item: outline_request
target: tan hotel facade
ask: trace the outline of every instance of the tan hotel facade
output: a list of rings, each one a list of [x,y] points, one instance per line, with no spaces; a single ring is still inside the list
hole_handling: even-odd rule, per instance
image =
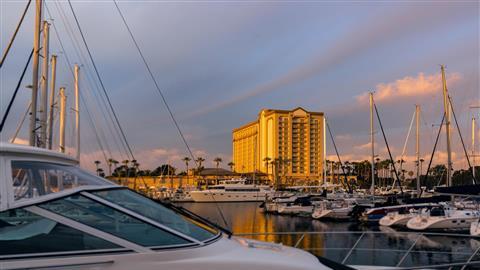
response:
[[[320,112],[309,112],[300,107],[290,111],[284,110],[263,109],[259,112],[258,119],[241,127],[234,129],[232,133],[233,149],[233,161],[235,165],[235,171],[241,173],[250,173],[258,171],[271,175],[276,174],[279,178],[288,179],[319,180],[323,178],[324,144],[325,132],[324,123],[324,114]],[[266,165],[266,158],[277,161],[275,165]]]

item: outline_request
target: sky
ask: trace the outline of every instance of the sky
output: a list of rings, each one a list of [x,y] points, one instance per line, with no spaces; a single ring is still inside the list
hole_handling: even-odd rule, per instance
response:
[[[447,83],[467,151],[471,152],[471,116],[480,117],[480,110],[470,106],[480,106],[480,5],[477,1],[123,1],[117,1],[151,68],[194,155],[208,159],[204,166],[214,166],[213,158],[222,157],[224,168],[231,159],[231,130],[254,120],[262,108],[291,109],[301,106],[307,110],[325,112],[343,160],[361,160],[369,158],[369,123],[368,92],[373,91],[394,158],[401,157],[415,105],[421,105],[421,156],[429,160],[443,111],[440,64],[446,65]],[[107,92],[136,158],[143,168],[153,168],[167,162],[183,169],[181,159],[188,153],[112,1],[71,1]],[[81,116],[82,166],[92,169],[94,160],[103,160],[97,138],[101,141],[107,156],[121,161],[127,157],[106,105],[101,88],[67,2],[47,0],[44,15],[57,28],[58,36],[52,31],[49,51],[58,55],[57,86],[66,86],[69,105],[73,100],[73,79],[66,59],[80,65],[83,102]],[[3,116],[33,43],[33,4],[0,73],[0,112]],[[4,52],[27,1],[0,0],[0,48]],[[31,91],[22,87],[0,139],[5,142],[11,139],[28,106]],[[454,169],[463,168],[467,166],[458,132],[453,129]],[[375,128],[378,156],[387,159],[387,151],[377,122]],[[413,165],[415,151],[414,132],[406,143],[405,160]],[[446,162],[445,135],[441,135],[434,164]],[[69,121],[67,135],[68,152],[74,153],[73,121]],[[335,160],[331,139],[327,137],[327,154],[329,159]],[[21,86],[32,84],[30,67]],[[16,142],[26,142],[25,123]],[[477,128],[477,146],[480,151],[480,130]],[[73,119],[73,111],[69,110],[69,120]]]

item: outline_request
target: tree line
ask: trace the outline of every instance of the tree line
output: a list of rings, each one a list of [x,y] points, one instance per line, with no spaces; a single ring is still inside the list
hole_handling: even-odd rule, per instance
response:
[[[189,157],[181,158],[185,165],[185,171],[180,171],[175,167],[169,164],[163,164],[153,169],[141,169],[137,160],[124,160],[120,162],[111,158],[107,160],[106,167],[107,171],[101,167],[102,162],[98,160],[93,161],[96,167],[96,172],[98,176],[105,177],[109,176],[116,177],[125,177],[148,176],[163,176],[186,175],[189,169],[193,169],[194,173],[198,173],[204,169],[203,163],[207,160],[202,157],[197,157],[192,164],[192,159]],[[215,157],[213,160],[218,170],[223,161],[221,157]],[[234,163],[229,161],[228,165],[233,172],[234,170]],[[191,163],[194,167],[190,167]]]

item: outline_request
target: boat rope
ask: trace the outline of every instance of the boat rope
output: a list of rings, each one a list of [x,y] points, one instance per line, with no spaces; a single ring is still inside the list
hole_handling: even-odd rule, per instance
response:
[[[451,97],[449,95],[448,97],[450,105],[454,118],[457,129],[462,145],[467,162],[470,170],[473,172],[474,169],[471,164],[468,153],[467,152],[463,138],[456,116]],[[472,177],[474,184],[478,184],[477,183],[476,177],[472,173]]]
[[[414,110],[414,113],[413,113],[409,128],[403,148],[401,156],[401,159],[402,161],[405,155],[406,149],[408,142],[409,136],[410,136],[413,125],[415,118],[416,114],[416,110]]]
[[[120,122],[117,114],[113,106],[104,84],[97,67],[94,59],[90,50],[84,34],[82,30],[78,19],[70,0],[67,1],[74,17],[75,22],[80,34],[90,60],[93,66],[96,75],[103,91],[105,95],[109,107],[113,114],[115,122],[119,130],[125,144],[132,159],[133,160],[137,159],[134,156],[132,149],[128,141],[125,133]]]
[[[325,119],[326,126],[329,132],[337,157],[345,179],[345,183],[343,182],[342,180],[342,186],[343,184],[345,188],[345,184],[346,182],[346,186],[347,188],[349,193],[353,193],[353,191],[350,185],[349,184],[347,175],[345,171],[345,168],[342,162],[339,154],[338,149],[335,142],[333,134],[326,118]],[[326,158],[325,156],[324,158]]]
[[[425,174],[425,179],[428,179],[428,175],[433,161],[433,159],[436,149],[439,139],[444,121],[445,121],[445,112],[442,117],[441,124],[440,122],[439,130],[436,137],[432,153],[431,154],[430,160],[428,165],[427,170]],[[421,197],[422,193],[423,193],[423,189],[421,189],[419,197]],[[442,177],[440,179],[443,177],[443,174]]]
[[[99,147],[106,163],[108,163],[108,159],[106,154],[104,145],[101,141],[99,137],[99,135],[97,131],[98,128],[94,125],[92,116],[85,100],[83,91],[80,91],[80,99],[87,114],[87,116],[88,122],[94,133]],[[55,24],[54,23],[54,19],[50,22],[54,29],[55,35],[63,52],[64,53],[67,65],[67,69],[69,70],[72,77],[73,79],[74,75],[74,74],[71,63],[63,45],[63,43],[61,39]],[[45,6],[50,18],[52,18],[52,16],[45,2]],[[111,153],[109,149],[107,151],[110,155],[111,157]]]
[[[31,0],[29,0],[26,6],[14,32],[4,52],[0,61],[0,68],[2,67],[14,41],[21,26],[28,10],[31,3]]]
[[[15,141],[25,121],[27,116],[29,113],[31,106],[31,101],[30,101],[26,109],[21,121],[18,124],[15,132],[10,141],[10,143],[15,143]]]
[[[401,164],[403,162],[406,150],[406,149],[413,125],[416,114],[416,110],[414,110],[408,131],[401,155],[400,156],[400,160]],[[394,179],[393,183],[392,184],[392,188],[394,188],[397,179]]]
[[[390,159],[396,178],[398,181],[398,183],[402,197],[404,195],[402,185],[401,180],[399,177],[391,152],[386,136],[384,130],[380,117],[375,101],[373,103],[377,118],[378,119],[381,130],[386,146]]]
[[[116,132],[112,131],[116,128],[112,129],[111,124],[115,125],[113,118],[104,97],[96,93],[101,91],[98,85],[94,79],[90,68],[85,67],[85,78],[90,87],[91,91],[95,96],[94,101],[98,103],[98,106],[93,106],[92,109],[99,108],[106,121],[104,125],[94,121],[97,125],[94,129],[94,133],[98,130],[105,143],[105,146],[111,158],[112,154],[108,142],[113,142],[116,147],[119,151],[120,156],[126,155],[128,160],[128,151],[121,138],[121,136],[118,131]],[[73,29],[66,18],[66,15],[62,7],[55,1],[55,6],[63,23],[72,44],[77,57],[87,64],[86,58],[80,49],[81,46],[73,33]],[[56,36],[65,55],[67,62],[67,66],[73,77],[73,72],[72,65],[57,29],[56,25],[52,19],[52,22]],[[112,135],[108,141],[102,128],[102,127],[106,126],[108,130]],[[52,16],[47,4],[46,2],[45,4],[46,9],[51,18]],[[86,104],[85,105],[86,110],[90,111]],[[90,91],[84,91],[89,95]],[[84,90],[79,93],[83,95]],[[81,98],[85,100],[81,102],[85,102],[86,98]],[[95,120],[100,120],[99,118],[95,118]],[[98,91],[93,91],[94,88]],[[122,161],[125,158],[121,157]],[[124,150],[124,153],[120,152]]]
[[[0,133],[2,132],[7,119],[14,101],[17,95],[25,74],[27,70],[32,57],[33,53],[34,50],[32,49],[28,58],[27,62],[19,79],[17,85],[11,98],[8,105],[4,115],[0,124]]]
[[[63,44],[62,40],[55,23],[53,19],[51,23],[54,29],[55,35],[65,56],[66,62],[63,62],[74,78],[73,72],[72,65],[67,52]],[[105,136],[103,132],[102,125],[97,123],[97,126],[92,126],[93,131],[95,132],[99,131],[100,135],[96,134],[99,137],[103,137],[105,147],[110,157],[112,156],[111,151]],[[60,11],[59,7],[57,2],[55,2],[57,10],[59,11],[60,17],[69,35],[71,42],[75,45],[71,32],[73,33],[70,26]],[[95,122],[91,116],[92,115],[88,106],[84,92],[88,94],[90,91],[80,91],[81,102],[82,102],[89,118],[92,118],[90,122]],[[119,135],[110,129],[110,125],[106,125],[109,129],[113,136],[112,136],[110,141],[114,142],[119,150],[122,149],[118,146],[117,137],[113,135]],[[86,72],[84,77],[90,86],[93,93],[94,86],[93,88],[90,78],[88,76],[90,72]],[[46,2],[45,5],[46,9],[51,19],[52,15],[48,6]],[[73,46],[78,57],[78,49],[79,45],[77,43],[77,47]],[[99,105],[100,109],[101,108],[107,107],[105,102],[103,106]],[[91,71],[87,68],[85,68],[86,71]],[[82,61],[86,62],[84,57]],[[126,148],[124,148],[126,154],[127,153]],[[97,108],[94,105],[93,109]],[[96,120],[99,118],[95,118]]]
[[[146,69],[148,72],[157,91],[160,95],[163,102],[169,114],[171,119],[179,134],[182,140],[185,145],[188,152],[192,159],[195,163],[197,165],[195,157],[181,129],[162,91],[160,88],[158,83],[144,55],[127,22],[125,17],[122,12],[117,3],[116,0],[113,0],[113,2],[131,38],[144,64]]]

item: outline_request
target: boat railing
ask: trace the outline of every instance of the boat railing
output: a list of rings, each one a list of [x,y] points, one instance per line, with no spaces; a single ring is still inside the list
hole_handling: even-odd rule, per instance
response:
[[[353,266],[371,265],[383,267],[394,267],[394,269],[480,269],[480,237],[476,237],[465,234],[457,233],[427,232],[395,231],[325,231],[303,232],[283,232],[243,233],[234,235],[261,240],[278,242],[285,245],[303,249],[318,256],[322,256],[337,262]]]

